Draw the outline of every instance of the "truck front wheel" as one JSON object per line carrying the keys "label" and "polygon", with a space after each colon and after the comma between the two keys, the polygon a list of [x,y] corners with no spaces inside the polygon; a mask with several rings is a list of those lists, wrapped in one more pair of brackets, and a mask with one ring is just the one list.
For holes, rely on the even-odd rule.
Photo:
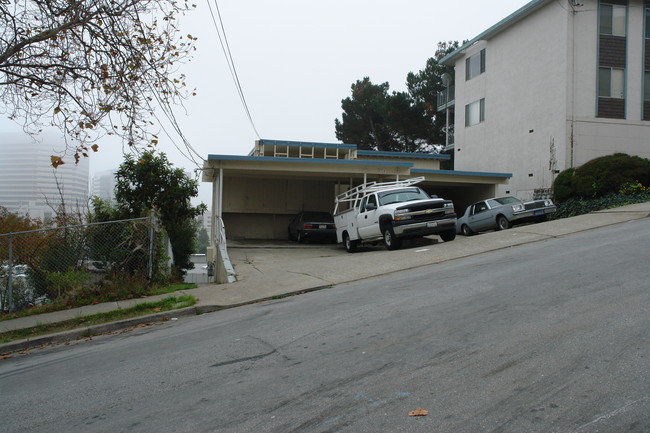
{"label": "truck front wheel", "polygon": [[383,230],[383,240],[385,245],[388,250],[398,250],[401,246],[401,239],[396,237],[393,230],[391,226],[386,226]]}
{"label": "truck front wheel", "polygon": [[356,252],[357,248],[357,241],[351,240],[348,233],[346,231],[343,235],[343,241],[345,248],[348,253],[351,253]]}
{"label": "truck front wheel", "polygon": [[451,229],[440,233],[440,238],[445,242],[449,242],[454,240],[456,236],[456,232],[455,229]]}

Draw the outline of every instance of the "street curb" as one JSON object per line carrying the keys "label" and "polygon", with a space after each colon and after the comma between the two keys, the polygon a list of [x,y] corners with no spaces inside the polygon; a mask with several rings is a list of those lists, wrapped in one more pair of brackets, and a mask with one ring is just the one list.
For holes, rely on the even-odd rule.
{"label": "street curb", "polygon": [[188,307],[182,309],[174,310],[142,316],[132,318],[119,321],[85,327],[36,337],[32,338],[5,343],[0,344],[0,354],[12,353],[31,349],[52,344],[59,344],[86,338],[120,330],[150,322],[161,322],[169,320],[172,317],[181,317],[200,314],[197,310],[197,307]]}
{"label": "street curb", "polygon": [[330,284],[290,292],[229,305],[205,305],[195,306],[127,319],[119,321],[85,327],[62,332],[56,333],[0,344],[0,357],[15,353],[55,344],[64,344],[76,340],[82,340],[108,333],[115,333],[139,325],[154,322],[165,322],[175,318],[200,315],[233,308],[275,300],[330,288],[334,286]]}

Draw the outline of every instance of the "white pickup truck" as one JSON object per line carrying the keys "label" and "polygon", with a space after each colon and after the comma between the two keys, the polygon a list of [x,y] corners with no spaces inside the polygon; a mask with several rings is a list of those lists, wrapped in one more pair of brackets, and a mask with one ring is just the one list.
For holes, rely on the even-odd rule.
{"label": "white pickup truck", "polygon": [[363,184],[337,196],[334,216],[338,243],[343,243],[348,252],[355,252],[360,243],[376,244],[382,241],[390,251],[400,248],[402,240],[436,234],[445,242],[452,241],[456,235],[456,216],[453,203],[448,200],[430,196],[420,188],[413,185],[424,180],[424,176],[400,181],[379,183],[373,182]]}

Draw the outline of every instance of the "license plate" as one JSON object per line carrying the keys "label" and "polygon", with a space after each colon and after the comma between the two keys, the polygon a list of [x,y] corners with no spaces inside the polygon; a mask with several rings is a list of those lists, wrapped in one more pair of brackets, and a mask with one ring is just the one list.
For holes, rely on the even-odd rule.
{"label": "license plate", "polygon": [[437,227],[437,222],[435,221],[431,221],[433,222],[427,222],[427,226],[428,228]]}
{"label": "license plate", "polygon": [[327,229],[327,225],[319,225],[318,228],[321,229]]}
{"label": "license plate", "polygon": [[544,213],[544,211],[542,210],[534,210],[533,215],[536,216],[543,215]]}

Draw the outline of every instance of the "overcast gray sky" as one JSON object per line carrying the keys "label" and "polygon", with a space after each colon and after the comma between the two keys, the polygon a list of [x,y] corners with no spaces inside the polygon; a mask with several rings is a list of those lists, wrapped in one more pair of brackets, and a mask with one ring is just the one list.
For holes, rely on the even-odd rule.
{"label": "overcast gray sky", "polygon": [[[491,2],[480,0],[451,1],[425,0],[331,0],[324,2],[298,0],[218,0],[219,9],[242,88],[252,117],[261,138],[335,143],[334,119],[341,117],[341,100],[349,95],[352,82],[367,76],[375,83],[389,82],[391,90],[404,91],[407,73],[419,71],[434,54],[438,41],[471,39],[527,3],[523,0],[502,0]],[[209,154],[226,154],[245,155],[251,150],[257,137],[247,117],[230,74],[206,1],[199,0],[195,11],[182,20],[182,31],[198,38],[194,59],[183,68],[189,86],[197,88],[197,95],[186,102],[185,110],[180,107],[175,115],[191,144],[204,159]],[[100,143],[100,153],[91,155],[91,173],[118,167],[123,159],[121,145],[110,142]],[[165,152],[174,165],[192,170],[197,167],[179,152],[167,137],[161,136],[159,150]],[[200,200],[210,204],[210,186],[201,185]],[[0,119],[0,131],[19,129],[5,119]]]}

